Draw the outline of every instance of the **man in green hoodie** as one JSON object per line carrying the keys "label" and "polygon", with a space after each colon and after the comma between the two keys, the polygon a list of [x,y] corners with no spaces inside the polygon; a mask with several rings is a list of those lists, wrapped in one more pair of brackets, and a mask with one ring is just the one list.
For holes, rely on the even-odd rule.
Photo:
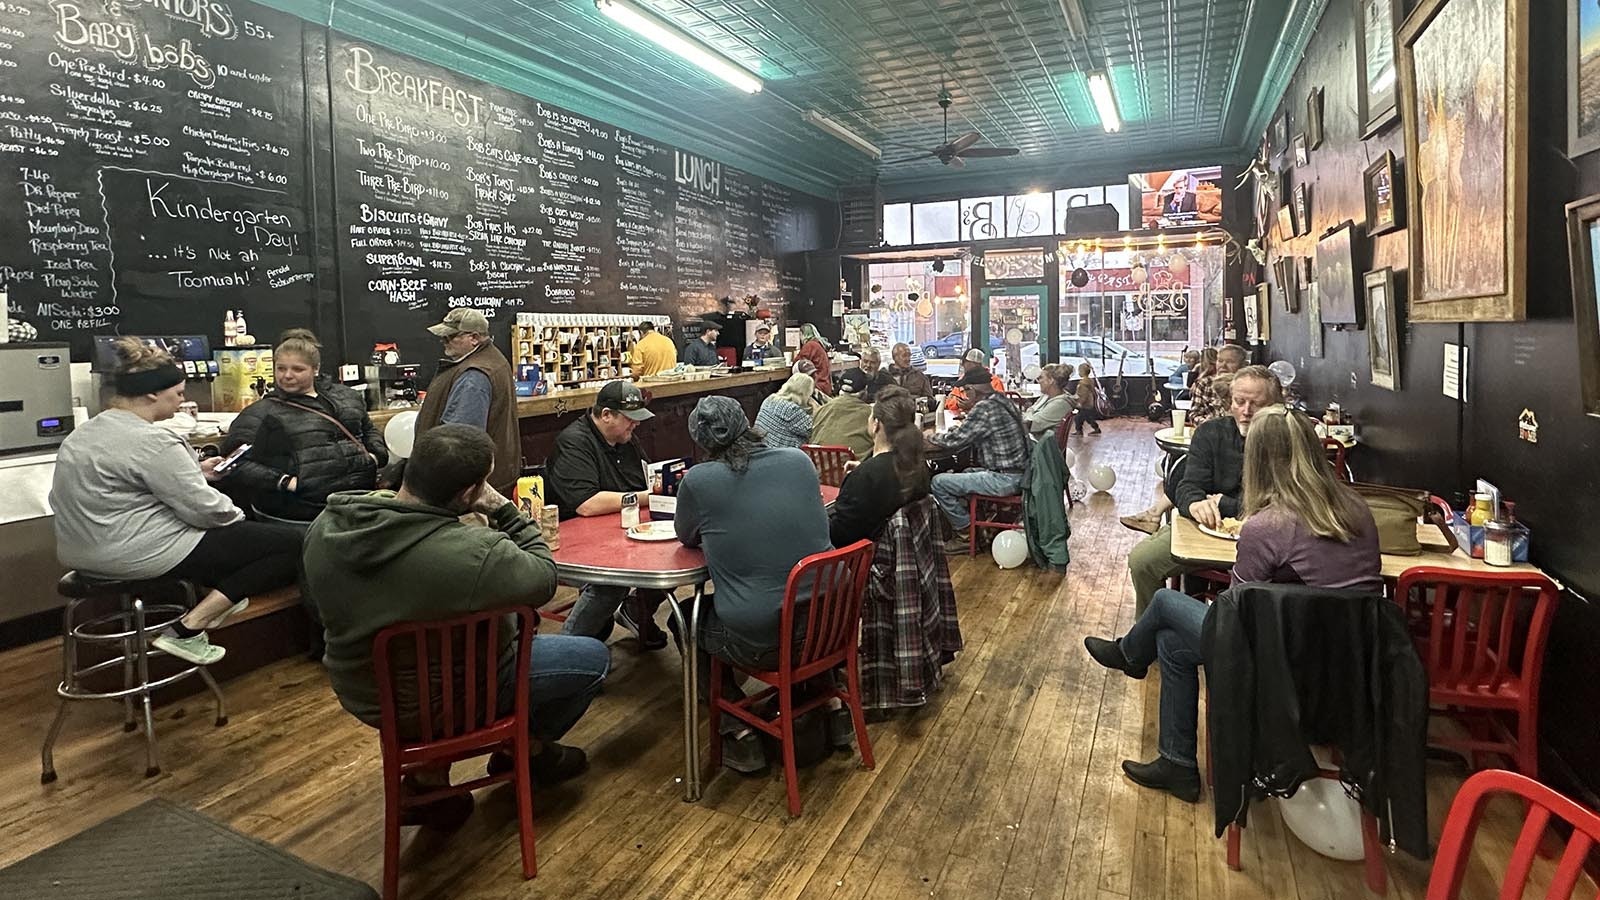
{"label": "man in green hoodie", "polygon": [[[379,726],[380,712],[372,652],[373,639],[384,627],[401,622],[447,618],[476,611],[522,604],[536,607],[548,601],[556,587],[555,567],[538,527],[487,482],[494,465],[494,444],[481,429],[447,423],[418,436],[399,491],[334,493],[307,533],[304,548],[305,579],[316,596],[328,598],[322,608],[327,646],[325,664],[340,705],[367,725]],[[583,751],[555,742],[579,720],[599,691],[609,667],[609,654],[603,642],[587,637],[539,634],[532,640],[530,685],[532,774],[541,784],[552,784],[580,774],[588,765]],[[471,813],[470,795],[428,806],[417,819],[422,824],[457,823]],[[516,635],[513,626],[501,629],[501,696],[509,712]],[[397,671],[401,723],[415,717],[415,674]],[[463,524],[459,517],[472,511],[488,518],[489,526]],[[508,771],[511,760],[491,758],[490,771]],[[430,787],[427,779],[419,779],[415,791]]]}

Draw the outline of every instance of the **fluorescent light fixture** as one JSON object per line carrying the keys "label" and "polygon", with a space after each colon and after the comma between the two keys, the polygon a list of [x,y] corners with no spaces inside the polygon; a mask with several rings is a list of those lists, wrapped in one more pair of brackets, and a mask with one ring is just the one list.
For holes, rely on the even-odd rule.
{"label": "fluorescent light fixture", "polygon": [[1094,103],[1103,128],[1108,133],[1120,132],[1122,123],[1109,79],[1105,72],[1090,72],[1087,78],[1088,88]]}
{"label": "fluorescent light fixture", "polygon": [[762,80],[743,67],[662,18],[630,0],[595,0],[596,7],[608,17],[661,47],[694,64],[705,71],[748,93],[759,93],[763,86]]}
{"label": "fluorescent light fixture", "polygon": [[838,122],[815,110],[807,109],[802,114],[802,120],[824,131],[874,159],[880,158],[882,154],[880,148],[868,141]]}

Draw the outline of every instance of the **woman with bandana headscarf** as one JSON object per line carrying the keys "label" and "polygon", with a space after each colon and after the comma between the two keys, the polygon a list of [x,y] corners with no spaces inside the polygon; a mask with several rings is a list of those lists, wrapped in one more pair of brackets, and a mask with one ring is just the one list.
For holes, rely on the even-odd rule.
{"label": "woman with bandana headscarf", "polygon": [[[761,432],[751,426],[739,402],[724,396],[704,396],[688,418],[691,437],[708,455],[708,461],[690,468],[678,486],[675,533],[686,546],[701,547],[716,590],[702,605],[699,636],[701,691],[708,694],[711,654],[740,666],[770,670],[777,668],[781,610],[789,571],[801,558],[830,549],[828,519],[822,504],[817,472],[807,456],[798,449],[766,447]],[[758,772],[767,764],[759,739],[732,716],[722,717],[724,765],[744,773]],[[727,668],[722,693],[731,699],[744,696]],[[804,636],[804,616],[796,616],[797,635]]]}

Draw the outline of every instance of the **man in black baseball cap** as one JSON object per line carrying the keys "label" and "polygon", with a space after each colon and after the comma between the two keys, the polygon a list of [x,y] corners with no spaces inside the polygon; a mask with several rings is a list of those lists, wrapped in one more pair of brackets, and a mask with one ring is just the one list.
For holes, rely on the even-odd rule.
{"label": "man in black baseball cap", "polygon": [[947,553],[963,553],[968,551],[969,506],[968,497],[973,494],[996,496],[1015,496],[1021,493],[1022,479],[1030,446],[1020,415],[1012,401],[994,389],[989,371],[983,368],[973,368],[965,373],[957,383],[968,393],[971,404],[965,419],[950,430],[929,439],[932,445],[946,451],[956,451],[975,446],[977,453],[976,466],[958,473],[940,473],[931,480],[931,493],[956,533],[944,546]]}
{"label": "man in black baseball cap", "polygon": [[[589,413],[560,431],[546,467],[546,492],[559,509],[560,518],[609,515],[620,511],[624,494],[648,495],[649,490],[644,469],[645,457],[633,433],[640,423],[654,417],[641,390],[629,381],[611,381],[601,389]],[[586,584],[565,623],[563,633],[605,639],[611,632],[613,619],[638,635],[641,649],[658,649],[666,645],[666,637],[654,620],[654,612],[666,595],[659,591],[638,591],[631,599],[627,588]]]}

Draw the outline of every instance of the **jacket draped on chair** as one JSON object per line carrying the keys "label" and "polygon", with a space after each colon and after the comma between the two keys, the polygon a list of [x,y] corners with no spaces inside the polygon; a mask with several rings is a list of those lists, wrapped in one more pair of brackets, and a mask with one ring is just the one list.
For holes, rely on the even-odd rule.
{"label": "jacket draped on chair", "polygon": [[860,661],[864,705],[869,709],[922,706],[941,681],[943,668],[963,646],[957,615],[955,595],[945,554],[939,544],[942,518],[931,496],[903,506],[889,521],[878,540],[862,614]]}

